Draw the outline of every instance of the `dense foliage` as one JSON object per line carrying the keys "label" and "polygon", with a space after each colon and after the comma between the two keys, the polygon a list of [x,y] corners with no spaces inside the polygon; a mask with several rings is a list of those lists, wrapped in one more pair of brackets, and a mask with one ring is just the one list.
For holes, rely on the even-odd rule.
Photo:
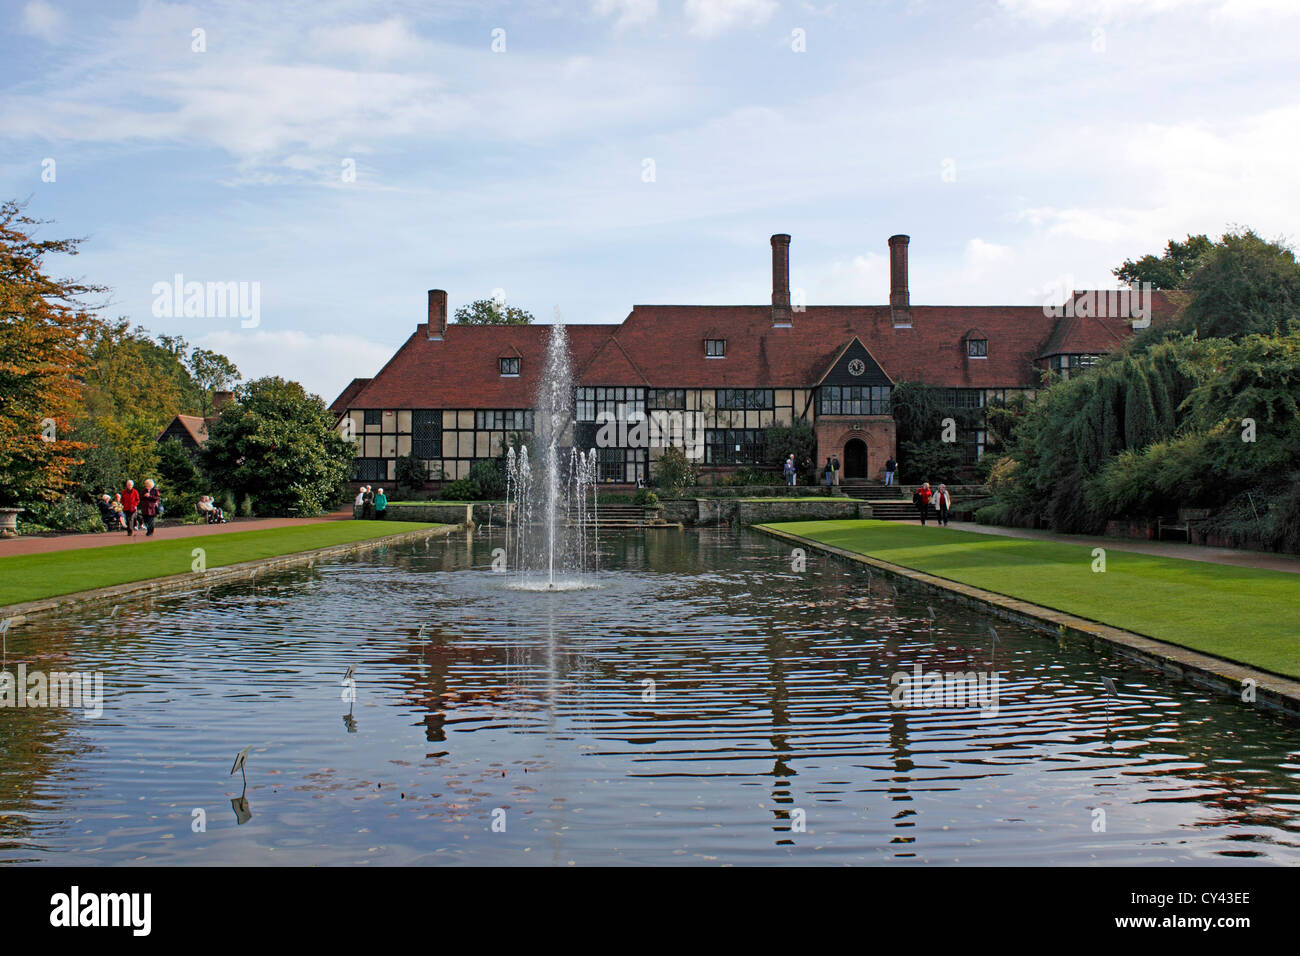
{"label": "dense foliage", "polygon": [[461,324],[484,325],[526,325],[534,322],[534,316],[525,310],[489,299],[482,299],[458,308],[454,314],[454,322]]}
{"label": "dense foliage", "polygon": [[[794,454],[798,480],[803,484],[813,484],[817,482],[817,440],[811,424],[803,419],[798,419],[790,426],[772,426],[765,430],[765,450],[768,463],[781,468],[790,454]],[[770,483],[775,484],[784,483],[784,476],[779,471]],[[769,484],[765,478],[737,484]]]}
{"label": "dense foliage", "polygon": [[235,400],[224,408],[221,417],[211,427],[201,458],[204,470],[217,485],[243,498],[252,497],[258,515],[295,513],[302,515],[318,514],[343,499],[342,489],[353,462],[353,446],[335,431],[333,417],[320,397],[307,393],[300,384],[268,376],[248,383],[237,389]]}
{"label": "dense foliage", "polygon": [[891,405],[897,428],[898,480],[910,483],[931,482],[958,483],[964,474],[962,449],[956,441],[945,441],[945,419],[953,420],[953,436],[980,425],[982,409],[953,409],[945,399],[945,389],[915,382],[897,383],[891,393]]}
{"label": "dense foliage", "polygon": [[88,363],[85,338],[97,322],[82,303],[85,297],[102,289],[69,279],[56,279],[45,273],[44,258],[52,254],[76,255],[79,240],[43,240],[32,237],[40,222],[25,215],[22,204],[11,201],[0,204],[0,506],[55,501],[72,485],[72,473],[83,447],[70,433],[79,391],[79,378]]}
{"label": "dense foliage", "polygon": [[684,450],[675,446],[664,448],[662,455],[652,464],[652,476],[655,486],[669,493],[676,493],[697,483],[697,475],[695,466],[687,456]]}
{"label": "dense foliage", "polygon": [[996,464],[990,476],[995,503],[981,512],[981,520],[1043,526],[1066,532],[1099,533],[1110,518],[1152,519],[1176,514],[1179,508],[1202,508],[1215,513],[1205,526],[1263,546],[1295,548],[1300,506],[1300,269],[1290,249],[1244,232],[1230,234],[1202,253],[1183,285],[1190,300],[1174,326],[1137,337],[1126,350],[1098,363],[1092,370],[1051,386],[1021,416],[1008,456]]}

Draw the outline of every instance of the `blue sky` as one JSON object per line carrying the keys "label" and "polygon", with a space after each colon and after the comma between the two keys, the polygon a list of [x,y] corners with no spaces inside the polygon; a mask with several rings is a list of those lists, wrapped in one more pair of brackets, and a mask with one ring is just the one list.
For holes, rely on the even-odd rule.
{"label": "blue sky", "polygon": [[[911,291],[914,304],[1024,304],[1040,302],[1051,289],[1113,285],[1110,268],[1189,232],[1218,233],[1236,223],[1291,242],[1300,207],[1300,72],[1295,68],[1300,6],[1295,0],[879,0],[587,0],[520,2],[113,3],[102,0],[4,0],[0,15],[0,195],[30,200],[30,214],[55,220],[48,234],[87,237],[81,256],[55,267],[113,288],[106,313],[230,354],[247,377],[283,373],[331,400],[353,375],[371,375],[424,317],[426,289],[446,288],[453,308],[497,290],[544,321],[620,321],[634,303],[766,303],[770,294],[769,234],[791,232],[791,282],[813,305],[887,302],[887,236],[911,234]],[[188,280],[260,283],[261,324],[246,330],[236,318],[155,318],[152,287],[179,272]]]}

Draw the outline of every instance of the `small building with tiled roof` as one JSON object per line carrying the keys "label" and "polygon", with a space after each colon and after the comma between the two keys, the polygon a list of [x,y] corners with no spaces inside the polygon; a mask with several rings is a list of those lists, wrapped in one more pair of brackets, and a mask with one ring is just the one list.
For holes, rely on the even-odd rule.
{"label": "small building with tiled roof", "polygon": [[205,417],[178,413],[156,437],[155,442],[162,443],[171,439],[177,439],[186,451],[194,453],[203,447],[208,439],[210,426],[220,418],[221,409],[234,398],[233,392],[222,390],[213,392],[212,401],[212,414]]}
{"label": "small building with tiled roof", "polygon": [[156,438],[157,443],[161,443],[171,439],[177,439],[188,452],[195,452],[206,443],[208,436],[208,421],[200,416],[177,414],[172,420],[159,434]]}
{"label": "small building with tiled roof", "polygon": [[[818,462],[837,455],[847,479],[880,477],[886,458],[897,455],[895,423],[889,407],[893,385],[907,381],[942,387],[954,408],[980,408],[1018,393],[1034,396],[1047,369],[1068,373],[1122,344],[1141,324],[1170,316],[1176,304],[1165,294],[1074,293],[1062,306],[914,306],[909,299],[906,235],[890,237],[890,303],[876,306],[792,306],[789,285],[789,235],[772,236],[773,285],[770,306],[635,305],[622,324],[567,325],[575,388],[574,443],[597,446],[601,480],[626,484],[644,479],[666,443],[681,444],[705,471],[766,464],[764,429],[806,420],[817,434]],[[435,480],[465,477],[474,461],[499,457],[510,432],[532,431],[532,411],[544,366],[549,327],[449,324],[446,291],[430,290],[427,317],[373,379],[354,379],[332,405],[342,431],[357,440],[356,481],[394,481],[397,458],[415,454]],[[638,439],[634,428],[622,445],[595,441],[598,422],[670,415],[687,437]],[[958,436],[969,462],[983,454],[984,434],[978,427]]]}

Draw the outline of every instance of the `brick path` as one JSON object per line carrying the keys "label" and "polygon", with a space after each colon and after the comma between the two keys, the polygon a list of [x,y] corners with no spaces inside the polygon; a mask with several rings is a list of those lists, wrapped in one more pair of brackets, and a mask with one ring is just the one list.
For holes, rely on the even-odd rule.
{"label": "brick path", "polygon": [[237,532],[286,527],[352,519],[351,507],[346,510],[316,518],[235,519],[225,524],[209,524],[158,526],[152,539],[146,537],[142,530],[129,538],[124,531],[87,534],[68,534],[46,537],[34,536],[0,540],[0,556],[25,555],[110,546],[129,546],[142,541],[197,537]]}

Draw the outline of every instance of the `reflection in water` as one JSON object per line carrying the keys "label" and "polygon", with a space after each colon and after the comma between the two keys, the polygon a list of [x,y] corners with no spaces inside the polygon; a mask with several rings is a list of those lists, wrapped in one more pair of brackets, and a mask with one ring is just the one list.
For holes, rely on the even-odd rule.
{"label": "reflection in water", "polygon": [[[733,862],[1140,863],[1298,860],[1297,726],[1003,621],[992,635],[987,616],[813,554],[803,572],[792,571],[787,547],[751,532],[664,530],[605,538],[595,588],[552,594],[513,590],[489,568],[501,529],[462,541],[446,539],[260,577],[260,581],[27,625],[7,634],[8,665],[104,671],[105,708],[99,721],[51,708],[0,711],[0,861],[111,863],[704,863]],[[998,708],[892,706],[890,675],[917,667],[940,672],[997,671]],[[222,783],[217,769],[242,739],[266,740],[275,769],[256,764],[254,779],[205,833],[192,833],[188,821]],[[338,734],[340,673],[344,670],[345,734]],[[1106,832],[1092,832],[1095,808],[1105,810]],[[1118,697],[1100,692],[1108,674],[1120,683]],[[505,811],[505,832],[491,829],[493,809]]]}

